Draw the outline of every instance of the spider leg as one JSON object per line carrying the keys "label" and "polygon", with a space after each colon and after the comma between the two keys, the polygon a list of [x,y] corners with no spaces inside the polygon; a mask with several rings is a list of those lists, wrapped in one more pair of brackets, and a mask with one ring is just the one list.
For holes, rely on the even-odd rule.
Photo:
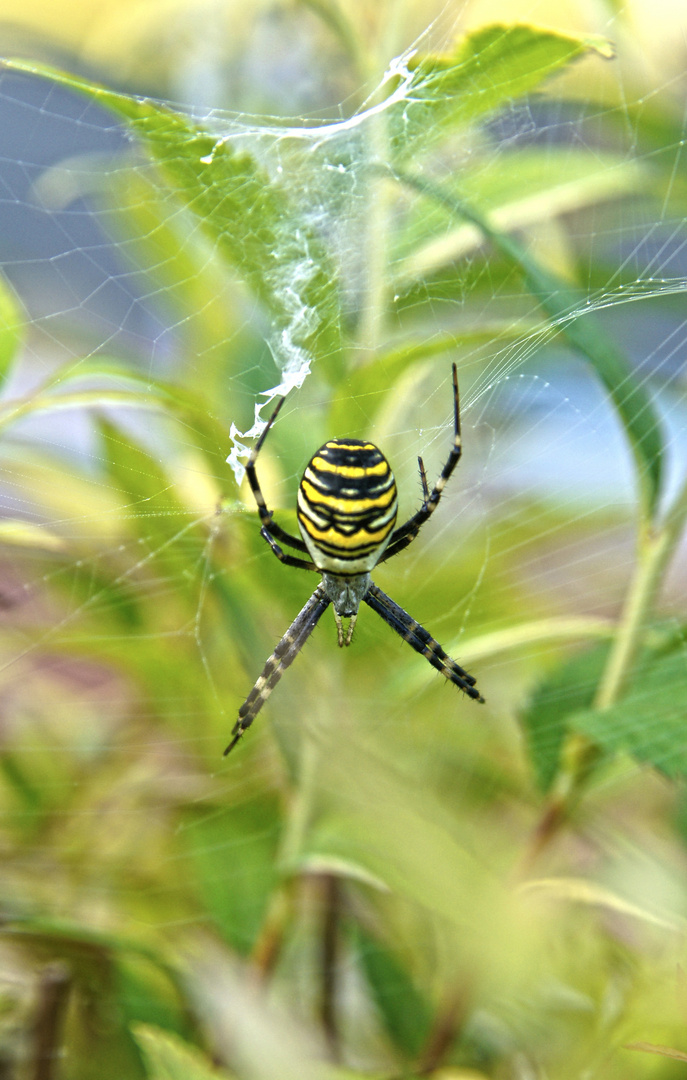
{"label": "spider leg", "polygon": [[230,753],[247,729],[252,723],[286,669],[292,662],[302,647],[331,601],[326,595],[321,584],[315,591],[299,613],[267,661],[262,672],[250,693],[240,708],[237,721],[232,731],[232,739],[224,752],[224,756]]}
{"label": "spider leg", "polygon": [[429,501],[430,495],[423,458],[418,455],[418,463],[420,474],[421,484],[423,492],[423,502],[425,503]]}
{"label": "spider leg", "polygon": [[475,686],[476,679],[470,675],[452,659],[421,625],[375,585],[371,583],[364,600],[381,618],[418,652],[426,658],[432,666],[476,701],[483,702],[484,700]]}
{"label": "spider leg", "polygon": [[264,526],[261,530],[261,535],[266,541],[277,558],[285,565],[308,570],[316,571],[318,569],[312,561],[304,560],[286,553],[282,549],[277,543],[272,534],[274,530],[274,525],[268,527]]}
{"label": "spider leg", "polygon": [[402,525],[395,529],[380,562],[384,562],[397,554],[411,543],[416,537],[421,527],[436,509],[446,484],[459,461],[462,453],[460,422],[460,407],[456,363],[452,365],[454,408],[454,441],[448,458],[431,492],[428,492],[424,463],[419,458],[421,480],[423,491],[423,502],[421,508]]}
{"label": "spider leg", "polygon": [[278,401],[276,406],[256,444],[251,451],[245,470],[250,487],[257,506],[262,527],[267,530],[278,540],[289,545],[298,551],[307,552],[306,546],[302,539],[289,533],[273,521],[273,512],[268,510],[262,493],[257,475],[256,466],[257,457],[286,399],[282,396]]}

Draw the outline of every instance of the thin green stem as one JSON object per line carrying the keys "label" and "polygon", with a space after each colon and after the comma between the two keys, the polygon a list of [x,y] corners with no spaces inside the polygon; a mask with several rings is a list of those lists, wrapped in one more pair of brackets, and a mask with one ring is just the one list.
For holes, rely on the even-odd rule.
{"label": "thin green stem", "polygon": [[[368,117],[368,158],[371,165],[368,175],[369,191],[366,207],[365,238],[365,298],[359,327],[358,338],[361,348],[367,352],[375,352],[385,339],[385,329],[389,300],[389,255],[393,205],[396,195],[389,163],[391,156],[386,109],[379,109]],[[385,14],[382,24],[384,31],[368,54],[367,76],[379,79],[387,66],[389,56],[395,56],[398,50],[398,40],[406,5],[404,0],[393,0]],[[371,107],[382,101],[388,90],[382,83],[380,90],[370,102]]]}
{"label": "thin green stem", "polygon": [[[645,523],[641,526],[637,561],[608,658],[594,701],[594,708],[601,710],[611,707],[620,699],[634,668],[644,633],[668,564],[682,534],[687,518],[687,480],[660,527],[651,527]],[[536,856],[550,841],[567,818],[582,792],[599,754],[598,748],[583,735],[573,733],[567,740],[563,753],[563,761],[550,798],[536,828],[522,869],[527,869]]]}
{"label": "thin green stem", "polygon": [[658,533],[646,528],[640,536],[637,563],[627,594],[610,653],[594,701],[594,709],[604,709],[614,705],[622,693],[635,662],[648,615],[653,605],[657,589],[660,585],[667,560],[673,549],[669,532],[663,527]]}

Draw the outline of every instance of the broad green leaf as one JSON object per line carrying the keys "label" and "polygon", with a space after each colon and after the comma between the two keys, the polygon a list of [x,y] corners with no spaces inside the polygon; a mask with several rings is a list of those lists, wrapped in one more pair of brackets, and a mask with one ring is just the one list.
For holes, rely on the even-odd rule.
{"label": "broad green leaf", "polygon": [[455,346],[455,339],[449,335],[441,335],[439,339],[429,342],[413,342],[385,352],[372,358],[368,363],[353,370],[342,384],[332,402],[329,420],[329,429],[338,436],[363,437],[369,433],[377,413],[387,401],[390,387],[394,387],[407,368],[432,357],[449,351]]}
{"label": "broad green leaf", "polygon": [[[570,715],[591,709],[608,659],[610,644],[605,641],[572,657],[554,670],[538,685],[521,717],[533,766],[538,783],[545,792],[555,777],[564,740],[570,729]],[[637,664],[633,677],[638,686],[643,682],[645,670],[683,648],[685,639],[683,627],[670,623],[653,625],[645,636],[641,662]],[[611,636],[610,624],[603,620],[589,623],[588,630],[598,635]],[[473,643],[469,643],[467,651],[471,657]],[[488,635],[485,643],[488,649],[490,639]],[[479,654],[480,642],[476,638],[477,649]]]}
{"label": "broad green leaf", "polygon": [[225,1080],[230,1080],[231,1074],[214,1066],[208,1057],[197,1048],[190,1045],[176,1035],[152,1026],[140,1024],[134,1026],[134,1037],[141,1051],[146,1067],[148,1080]]}
{"label": "broad green leaf", "polygon": [[[306,211],[295,203],[293,196],[256,160],[244,142],[239,148],[221,132],[214,133],[185,115],[155,101],[120,94],[49,66],[16,60],[4,62],[9,69],[49,79],[84,95],[94,104],[115,114],[141,142],[159,168],[162,184],[198,220],[206,236],[268,308],[277,335],[293,336],[289,347],[303,348],[313,355],[330,355],[340,349],[336,275],[322,240],[309,222]],[[306,310],[310,319],[301,318]]]}
{"label": "broad green leaf", "polygon": [[[471,824],[456,821],[443,807],[433,791],[423,789],[413,776],[399,773],[374,747],[333,726],[326,731],[326,749],[317,760],[317,784],[329,809],[304,839],[303,855],[350,862],[406,900],[458,928],[461,934],[477,932],[478,913],[503,911],[501,887],[495,875],[483,863],[466,835]],[[479,941],[485,952],[498,947],[495,939]]]}
{"label": "broad green leaf", "polygon": [[0,384],[4,381],[19,349],[23,339],[23,330],[27,324],[27,318],[14,291],[6,280],[0,276]]}
{"label": "broad green leaf", "polygon": [[[114,934],[102,934],[77,925],[37,918],[29,918],[4,926],[3,936],[34,957],[34,963],[44,963],[46,957],[65,964],[71,976],[70,1015],[66,1032],[67,1046],[78,1047],[78,1057],[89,1066],[81,1074],[90,1080],[96,1077],[100,1080],[143,1080],[144,1073],[138,1049],[125,1022],[117,973],[117,953],[129,946]],[[134,946],[134,951],[142,956],[145,951]],[[56,875],[56,886],[59,891],[59,875]]]}
{"label": "broad green leaf", "polygon": [[680,649],[651,664],[642,667],[642,671],[620,703],[604,710],[590,710],[575,712],[568,717],[569,726],[584,734],[607,751],[629,753],[639,762],[650,765],[672,778],[687,777],[687,727],[684,720],[687,715],[687,660],[684,651]]}
{"label": "broad green leaf", "polygon": [[170,478],[162,460],[155,457],[127,435],[121,428],[105,420],[101,420],[98,425],[103,439],[106,463],[110,479],[119,489],[125,499],[124,510],[127,517],[144,519],[150,526],[145,532],[158,532],[165,538],[178,531],[181,522],[189,518],[188,510],[177,498]]}
{"label": "broad green leaf", "polygon": [[[108,626],[129,632],[141,628],[145,625],[144,605],[135,580],[129,580],[120,562],[115,559],[97,559],[75,560],[73,550],[70,559],[65,560],[64,571],[55,579],[54,586],[57,594],[61,593],[70,604],[81,607],[81,616],[90,620],[98,620],[101,627]],[[99,642],[106,654],[114,643],[110,640]],[[69,633],[64,627],[59,639],[66,644],[69,640]],[[81,635],[82,629],[78,620],[73,630],[78,640]],[[91,647],[95,647],[95,641],[91,641]]]}
{"label": "broad green leaf", "polygon": [[444,55],[421,55],[411,60],[411,78],[400,99],[395,105],[394,148],[399,157],[411,156],[415,159],[423,144],[433,142],[451,129],[477,120],[533,90],[553,74],[591,51],[609,59],[613,54],[609,43],[599,38],[580,38],[523,24],[510,26],[495,24],[479,29],[463,38],[452,53]]}
{"label": "broad green leaf", "polygon": [[[36,461],[23,453],[13,472],[37,502],[59,519],[62,532],[73,519],[73,506],[77,504],[88,517],[91,539],[121,537],[122,528],[135,530],[148,546],[137,553],[136,562],[149,557],[148,568],[153,571],[168,570],[181,591],[190,585],[195,604],[201,577],[221,610],[227,625],[244,627],[237,644],[247,658],[260,652],[253,621],[249,618],[243,591],[230,567],[213,566],[207,542],[212,517],[219,508],[221,496],[234,490],[224,458],[229,434],[198,397],[186,387],[140,376],[112,360],[100,357],[82,361],[70,368],[50,390],[8,403],[0,414],[0,430],[33,415],[80,408],[113,407],[167,414],[184,425],[184,437],[192,437],[216,476],[215,506],[210,497],[213,485],[208,483],[203,507],[188,497],[180,482],[188,459],[162,464],[120,429],[103,422],[107,467],[113,484],[98,484],[45,460]],[[140,623],[141,617],[135,570],[125,566],[126,558],[71,564],[69,572],[57,579],[57,585],[82,598],[85,612],[102,614],[106,610],[131,626]],[[83,548],[83,526],[74,523],[74,537],[63,538],[36,526],[19,526],[8,520],[4,533],[0,527],[0,541],[57,550],[58,542],[72,556],[76,544]],[[91,383],[87,388],[72,388],[78,382]],[[93,389],[92,383],[104,381],[105,385]],[[118,390],[106,385],[114,382]]]}
{"label": "broad green leaf", "polygon": [[[51,401],[58,408],[65,387],[75,382],[93,383],[102,381],[114,384],[125,397],[116,399],[116,403],[139,409],[160,408],[181,421],[198,446],[205,454],[222,480],[229,479],[229,471],[225,461],[230,438],[228,430],[212,412],[213,400],[208,400],[195,388],[183,384],[167,381],[134,371],[115,358],[98,355],[92,358],[84,358],[62,373],[54,393],[35,399],[28,399],[26,403],[26,414],[31,412],[35,400],[48,407]],[[100,402],[97,398],[92,404],[108,404],[107,400]],[[83,406],[89,405],[88,397],[83,397]],[[122,391],[122,385],[130,387],[131,391]]]}
{"label": "broad green leaf", "polygon": [[173,984],[151,965],[132,955],[119,955],[116,960],[114,983],[119,1007],[126,1023],[130,1027],[137,1024],[152,1024],[182,1034],[187,1033],[192,1025],[185,1011],[185,1004],[178,992],[179,987]]}
{"label": "broad green leaf", "polygon": [[159,968],[175,986],[181,987],[179,974],[164,958],[161,953],[143,943],[139,939],[122,934],[111,933],[90,927],[85,924],[47,916],[9,917],[2,932],[18,940],[37,944],[50,943],[56,948],[85,952],[89,951],[117,955],[130,954]]}
{"label": "broad green leaf", "polygon": [[[0,758],[0,774],[22,805],[24,827],[31,827],[35,821],[39,820],[38,815],[44,803],[44,791],[39,779],[37,783],[36,770],[26,765],[21,755],[5,751]],[[9,821],[11,814],[5,805],[4,811]]]}

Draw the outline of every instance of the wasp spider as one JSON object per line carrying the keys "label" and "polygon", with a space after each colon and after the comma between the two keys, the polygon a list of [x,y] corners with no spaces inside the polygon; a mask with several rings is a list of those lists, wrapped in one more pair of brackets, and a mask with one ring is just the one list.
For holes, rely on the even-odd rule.
{"label": "wasp spider", "polygon": [[[302,539],[288,533],[276,523],[266,505],[256,473],[257,456],[285,400],[281,398],[249,458],[245,471],[260,514],[261,534],[279,560],[286,565],[321,573],[322,580],[276,647],[239,712],[225,756],[246,732],[286,669],[298,654],[329,604],[333,604],[339,646],[349,646],[362,600],[436,669],[475,701],[484,702],[472,677],[447,654],[428,632],[371,581],[371,569],[406,549],[435,510],[445,486],[461,456],[461,444],[457,371],[453,364],[454,436],[451,452],[433,489],[429,490],[422,458],[418,458],[423,497],[421,508],[396,529],[397,491],[394,476],[384,455],[373,443],[352,439],[333,439],[325,443],[309,461],[299,487],[297,517]],[[283,543],[311,559],[284,553],[279,543]],[[346,632],[341,619],[350,619]]]}

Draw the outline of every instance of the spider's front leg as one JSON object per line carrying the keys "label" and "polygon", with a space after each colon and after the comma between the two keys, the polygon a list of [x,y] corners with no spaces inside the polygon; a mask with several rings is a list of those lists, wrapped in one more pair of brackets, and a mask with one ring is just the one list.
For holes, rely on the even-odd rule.
{"label": "spider's front leg", "polygon": [[261,488],[257,474],[257,460],[261,449],[286,399],[282,397],[278,399],[277,404],[256,444],[252,449],[245,467],[246,474],[258,511],[263,533],[266,539],[265,531],[280,541],[304,553],[308,550],[301,539],[287,532],[273,520],[273,511],[268,509]]}
{"label": "spider's front leg", "polygon": [[272,534],[268,528],[264,526],[261,529],[261,535],[266,541],[277,558],[285,565],[312,571],[316,571],[318,569],[312,561],[304,560],[284,552],[282,548],[278,545]]}
{"label": "spider's front leg", "polygon": [[462,443],[460,421],[460,405],[457,372],[457,367],[453,363],[452,368],[454,416],[454,440],[448,458],[433,488],[429,492],[424,464],[422,458],[418,458],[423,496],[422,507],[402,525],[395,529],[380,562],[385,562],[399,553],[412,543],[417,536],[420,529],[437,508],[446,484],[450,478],[462,455]]}

